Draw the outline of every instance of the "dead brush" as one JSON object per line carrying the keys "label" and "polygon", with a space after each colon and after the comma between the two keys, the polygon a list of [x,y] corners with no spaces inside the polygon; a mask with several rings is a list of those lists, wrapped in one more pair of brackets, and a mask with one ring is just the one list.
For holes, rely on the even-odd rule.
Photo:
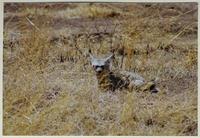
{"label": "dead brush", "polygon": [[187,68],[191,68],[192,66],[196,66],[197,64],[197,51],[195,50],[189,50],[189,51],[186,58],[186,66]]}
{"label": "dead brush", "polygon": [[[39,4],[38,14],[35,13],[38,8],[34,3],[28,5],[24,3],[22,5],[14,4],[16,10],[7,6],[5,10],[9,10],[8,16],[5,21],[5,38],[3,78],[3,134],[6,135],[134,135],[141,136],[146,135],[150,136],[157,135],[176,135],[180,136],[187,135],[197,135],[198,121],[197,116],[198,110],[197,105],[197,34],[190,29],[196,26],[195,22],[181,33],[179,32],[173,33],[163,31],[164,26],[165,16],[159,15],[159,10],[164,9],[161,4],[158,8],[155,3],[151,5],[144,6],[138,3],[122,3],[118,4],[108,3],[101,8],[102,3],[91,5],[99,12],[94,12],[93,17],[88,18],[91,14],[89,4],[85,3],[73,3],[74,6],[70,7],[71,3],[61,4],[52,3],[47,11],[46,4]],[[124,90],[118,90],[114,93],[110,92],[103,92],[97,88],[98,86],[97,81],[88,60],[88,48],[96,55],[106,55],[109,53],[114,53],[115,57],[114,69],[124,69],[137,72],[149,80],[155,76],[159,78],[158,86],[166,91],[165,92],[155,94]],[[11,40],[8,36],[9,32],[22,32],[22,37],[13,49],[13,57],[11,61],[10,57],[10,49],[8,45]],[[185,14],[185,18],[180,21],[194,22],[193,16]],[[173,3],[173,8],[191,5],[189,3],[181,5],[180,3]],[[112,14],[113,9],[120,14],[110,18],[106,18]],[[61,40],[50,42],[48,38],[55,37]],[[17,7],[30,8],[30,10],[24,10],[20,11]],[[115,23],[119,23],[116,28],[113,35]],[[159,42],[164,49],[158,49]],[[72,20],[74,24],[66,24]],[[21,26],[16,26],[21,20]],[[97,29],[93,26],[97,22]],[[31,8],[32,4],[36,9]],[[46,15],[46,19],[41,17]],[[181,27],[180,31],[186,26]],[[31,13],[29,17],[27,13]]]}
{"label": "dead brush", "polygon": [[96,18],[107,18],[112,17],[110,18],[120,16],[120,13],[115,11],[111,9],[109,9],[105,7],[100,7],[100,6],[96,4],[97,5],[90,5],[89,10],[89,18],[95,19]]}

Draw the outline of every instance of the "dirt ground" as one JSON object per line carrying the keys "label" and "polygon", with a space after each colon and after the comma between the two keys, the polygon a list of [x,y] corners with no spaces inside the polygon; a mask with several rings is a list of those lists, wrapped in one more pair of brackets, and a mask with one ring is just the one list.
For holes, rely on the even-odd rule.
{"label": "dirt ground", "polygon": [[[197,135],[197,29],[197,3],[80,3],[4,3],[4,36],[3,59],[3,134],[6,135],[149,135],[171,135],[175,136],[190,135]],[[102,57],[112,53],[116,54],[113,63],[113,69],[133,71],[139,73],[147,80],[156,79],[160,92],[155,94],[125,90],[112,92],[98,89],[97,81],[88,56],[89,48],[94,55]]]}

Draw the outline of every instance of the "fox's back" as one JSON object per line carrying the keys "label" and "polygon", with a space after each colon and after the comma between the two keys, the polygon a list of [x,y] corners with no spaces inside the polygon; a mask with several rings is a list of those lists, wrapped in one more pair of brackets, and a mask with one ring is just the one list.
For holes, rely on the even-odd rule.
{"label": "fox's back", "polygon": [[139,86],[143,85],[145,82],[144,78],[142,77],[138,74],[132,72],[124,71],[120,71],[114,70],[116,71],[102,72],[102,73],[97,75],[97,77],[100,88],[107,89],[111,89],[111,90],[127,88],[132,87],[129,85],[135,85],[136,87]]}

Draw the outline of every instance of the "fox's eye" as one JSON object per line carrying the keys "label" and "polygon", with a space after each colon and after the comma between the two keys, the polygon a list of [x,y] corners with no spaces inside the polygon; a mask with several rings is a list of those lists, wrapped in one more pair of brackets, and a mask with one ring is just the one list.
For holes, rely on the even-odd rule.
{"label": "fox's eye", "polygon": [[101,66],[95,66],[96,70],[98,68],[101,68]]}
{"label": "fox's eye", "polygon": [[95,66],[95,69],[99,68],[101,66],[96,65],[98,66]]}
{"label": "fox's eye", "polygon": [[95,69],[99,68],[104,69],[104,66],[93,65],[94,70]]}

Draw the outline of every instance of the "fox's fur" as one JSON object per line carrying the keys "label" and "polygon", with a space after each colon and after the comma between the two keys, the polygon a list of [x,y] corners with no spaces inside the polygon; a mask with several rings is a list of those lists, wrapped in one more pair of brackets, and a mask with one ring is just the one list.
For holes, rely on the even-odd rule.
{"label": "fox's fur", "polygon": [[131,90],[133,89],[138,90],[146,91],[148,90],[152,92],[158,92],[154,82],[152,81],[147,82],[144,78],[139,75],[135,73],[124,71],[111,71],[111,65],[110,65],[113,55],[111,55],[106,58],[96,58],[90,54],[91,62],[92,65],[96,73],[97,81],[98,79],[98,84],[100,88],[106,90],[110,90],[114,91],[117,89],[123,89],[123,88]]}

